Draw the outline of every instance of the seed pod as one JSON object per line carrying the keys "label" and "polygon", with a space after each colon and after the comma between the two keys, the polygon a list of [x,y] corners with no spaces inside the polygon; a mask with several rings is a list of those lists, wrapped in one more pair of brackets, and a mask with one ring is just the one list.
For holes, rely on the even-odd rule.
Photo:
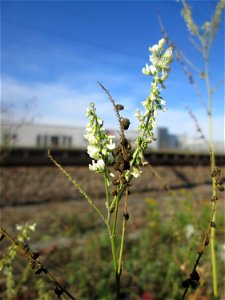
{"label": "seed pod", "polygon": [[115,196],[118,194],[118,193],[116,189],[115,188],[112,192],[112,195]]}
{"label": "seed pod", "polygon": [[117,164],[118,163],[119,164],[124,161],[123,157],[121,153],[119,153],[116,158],[115,160]]}
{"label": "seed pod", "polygon": [[125,161],[124,164],[124,170],[129,170],[130,169],[130,165],[129,161]]}
{"label": "seed pod", "polygon": [[126,221],[129,220],[129,216],[128,212],[124,212],[123,215],[123,216]]}
{"label": "seed pod", "polygon": [[116,104],[115,108],[116,106],[116,110],[118,110],[119,111],[124,109],[124,106],[120,104]]}
{"label": "seed pod", "polygon": [[125,183],[126,185],[127,181],[125,177],[121,177],[121,180],[124,185]]}
{"label": "seed pod", "polygon": [[110,208],[109,212],[112,213],[114,212],[115,207],[114,206]]}
{"label": "seed pod", "polygon": [[217,185],[217,189],[221,192],[225,191],[224,190],[224,187],[221,185]]}
{"label": "seed pod", "polygon": [[30,247],[28,243],[24,244],[23,246],[26,251],[30,251]]}
{"label": "seed pod", "polygon": [[212,196],[211,199],[212,202],[214,202],[218,200],[218,197],[216,196]]}
{"label": "seed pod", "polygon": [[197,271],[195,270],[190,274],[190,278],[191,280],[195,280],[199,281],[200,279],[200,277]]}
{"label": "seed pod", "polygon": [[128,144],[128,140],[124,137],[122,139],[121,137],[120,144],[126,148]]}
{"label": "seed pod", "polygon": [[124,153],[123,157],[126,162],[130,161],[132,157],[132,153],[128,152]]}
{"label": "seed pod", "polygon": [[186,279],[183,281],[182,282],[182,287],[184,288],[188,288],[190,284],[190,279],[188,279],[190,278]]}
{"label": "seed pod", "polygon": [[209,243],[209,235],[207,235],[205,239],[204,245],[207,246]]}
{"label": "seed pod", "polygon": [[210,227],[216,228],[216,223],[213,221],[211,221],[210,225],[212,226]]}
{"label": "seed pod", "polygon": [[112,182],[113,185],[119,185],[120,182],[118,178],[115,178]]}
{"label": "seed pod", "polygon": [[40,255],[39,252],[32,252],[31,254],[32,258],[36,260]]}
{"label": "seed pod", "polygon": [[222,185],[223,183],[224,182],[220,179],[222,178],[217,178],[216,183],[218,185]]}
{"label": "seed pod", "polygon": [[123,162],[122,161],[119,165],[119,170],[122,172],[124,169],[125,163]]}
{"label": "seed pod", "polygon": [[55,290],[55,294],[59,297],[63,294],[63,289],[58,287],[59,286],[56,286],[54,292]]}
{"label": "seed pod", "polygon": [[34,272],[36,273],[34,274],[38,275],[43,272],[46,273],[47,273],[47,269],[46,271],[45,267],[42,266]]}
{"label": "seed pod", "polygon": [[124,130],[127,130],[129,128],[130,124],[130,120],[128,118],[124,118],[121,120],[121,124]]}
{"label": "seed pod", "polygon": [[32,269],[34,269],[36,266],[36,264],[32,261],[29,262],[29,263]]}
{"label": "seed pod", "polygon": [[190,284],[193,289],[196,289],[199,285],[199,281],[195,280],[190,280]]}
{"label": "seed pod", "polygon": [[1,234],[0,237],[0,241],[2,241],[4,239],[5,235],[3,234]]}

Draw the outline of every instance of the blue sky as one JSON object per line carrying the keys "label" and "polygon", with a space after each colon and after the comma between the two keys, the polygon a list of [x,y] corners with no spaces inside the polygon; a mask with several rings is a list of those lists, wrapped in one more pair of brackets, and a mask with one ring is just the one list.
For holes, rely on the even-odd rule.
{"label": "blue sky", "polygon": [[[1,52],[2,64],[1,68],[2,94],[1,99],[3,103],[12,103],[15,116],[23,117],[24,109],[24,103],[35,100],[35,106],[32,112],[36,117],[36,123],[84,126],[87,122],[85,118],[86,108],[90,102],[95,102],[100,116],[104,118],[106,127],[116,127],[116,120],[110,104],[105,94],[98,85],[97,81],[102,82],[117,102],[125,105],[125,114],[132,120],[132,130],[137,124],[133,116],[136,108],[141,108],[140,103],[148,96],[150,85],[150,78],[142,74],[141,69],[148,61],[149,54],[148,47],[156,43],[162,37],[156,15],[160,14],[168,33],[178,49],[182,50],[185,55],[201,68],[203,64],[199,54],[189,41],[189,35],[181,14],[181,2],[172,1],[1,1],[1,15],[2,19],[1,36]],[[157,120],[158,126],[167,126],[171,133],[184,134],[191,136],[197,136],[196,130],[185,109],[187,104],[198,117],[200,123],[207,136],[207,119],[203,108],[193,88],[188,82],[179,64],[175,60],[163,95],[167,102],[168,112],[160,113]],[[211,66],[212,84],[214,85],[224,77],[224,18],[212,49]],[[215,138],[223,141],[224,113],[224,90],[222,86],[214,95],[214,116]],[[196,22],[200,25],[210,18],[215,7],[217,1],[190,1]],[[204,94],[204,85],[198,78],[198,74],[192,73]]]}

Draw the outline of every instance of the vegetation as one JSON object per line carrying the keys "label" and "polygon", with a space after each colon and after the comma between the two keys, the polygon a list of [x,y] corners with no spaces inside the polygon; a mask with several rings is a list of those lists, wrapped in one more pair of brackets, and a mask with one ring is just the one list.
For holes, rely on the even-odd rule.
{"label": "vegetation", "polygon": [[[224,234],[223,213],[216,212],[220,192],[224,191],[221,170],[216,166],[213,143],[212,95],[214,90],[210,84],[209,65],[210,49],[218,28],[225,1],[220,0],[210,23],[206,21],[200,30],[193,20],[190,7],[183,1],[183,15],[189,30],[201,42],[198,46],[205,62],[201,77],[205,81],[208,103],[206,111],[208,117],[210,136],[209,147],[211,164],[212,190],[210,199],[211,211],[205,198],[195,202],[193,196],[185,191],[181,191],[176,194],[170,193],[161,206],[160,199],[145,198],[145,206],[139,223],[130,220],[129,208],[130,188],[134,179],[140,176],[145,165],[144,153],[150,143],[155,142],[154,129],[156,125],[156,117],[159,110],[164,110],[166,103],[161,94],[170,71],[170,65],[173,60],[172,47],[165,49],[165,43],[170,41],[167,36],[150,48],[150,65],[142,69],[143,74],[150,76],[152,80],[149,94],[142,104],[144,108],[142,112],[138,110],[135,115],[139,123],[138,129],[139,133],[133,150],[125,135],[130,125],[130,120],[121,116],[124,109],[123,105],[115,102],[108,90],[100,82],[99,84],[107,95],[113,107],[120,129],[120,142],[115,144],[114,137],[107,134],[104,128],[104,122],[98,117],[95,104],[91,103],[87,111],[89,122],[86,128],[87,132],[85,136],[89,144],[87,150],[92,160],[89,169],[102,177],[105,188],[105,209],[100,208],[95,200],[90,197],[75,179],[49,154],[50,159],[86,199],[93,209],[94,214],[83,220],[74,215],[71,219],[63,220],[63,224],[68,223],[66,234],[68,238],[78,237],[69,247],[60,252],[50,251],[51,257],[44,265],[39,258],[40,253],[32,250],[28,243],[31,232],[35,229],[35,225],[16,226],[20,232],[15,240],[5,229],[0,228],[1,240],[7,239],[12,243],[1,260],[0,268],[5,274],[3,297],[8,300],[13,299],[29,299],[33,298],[48,299],[52,297],[78,299],[186,299],[190,288],[197,291],[192,296],[196,299],[217,299],[223,286],[222,278],[218,276],[224,257],[220,254],[224,246],[222,239]],[[19,265],[14,274],[13,263],[19,251],[27,260],[34,272],[35,277],[29,276],[30,269],[25,267],[22,276],[17,280]],[[80,248],[76,246],[79,240],[89,227],[91,233]],[[60,280],[67,283],[62,284],[50,270],[56,266],[60,269],[63,276]],[[32,288],[25,292],[22,285],[27,281]],[[68,290],[65,284],[74,287],[74,293]],[[99,228],[93,225],[99,218],[101,222]],[[60,229],[62,225],[60,221],[55,228]],[[197,258],[189,254],[197,251]],[[50,287],[54,283],[54,297]],[[190,113],[197,125],[197,119]],[[209,244],[211,252],[206,251]],[[184,281],[180,279],[189,274]],[[211,260],[212,270],[211,272],[209,256]],[[181,280],[184,291],[180,288]],[[42,274],[47,280],[43,281]],[[126,233],[128,225],[130,230]]]}

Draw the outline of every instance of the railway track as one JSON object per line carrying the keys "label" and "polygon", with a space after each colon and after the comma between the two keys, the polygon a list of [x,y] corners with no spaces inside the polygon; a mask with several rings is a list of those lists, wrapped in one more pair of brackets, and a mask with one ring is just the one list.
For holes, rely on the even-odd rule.
{"label": "railway track", "polygon": [[[0,165],[4,167],[17,166],[51,166],[52,164],[48,157],[46,148],[13,148],[11,149],[0,149]],[[195,153],[180,151],[168,151],[170,150],[156,151],[152,150],[146,153],[145,158],[152,165],[171,165],[175,166],[177,165],[181,166],[196,165],[209,165],[210,161],[209,154],[205,153]],[[59,163],[63,165],[75,166],[79,166],[90,164],[91,160],[86,151],[82,149],[52,149],[51,152],[53,156]],[[225,154],[216,154],[216,163],[218,166],[225,165]]]}

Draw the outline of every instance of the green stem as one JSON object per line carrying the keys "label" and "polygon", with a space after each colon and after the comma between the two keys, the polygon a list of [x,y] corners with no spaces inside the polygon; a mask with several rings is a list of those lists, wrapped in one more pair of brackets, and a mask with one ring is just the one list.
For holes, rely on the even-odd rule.
{"label": "green stem", "polygon": [[112,230],[111,232],[110,224],[108,223],[107,222],[107,227],[110,239],[112,255],[113,259],[114,272],[115,276],[116,288],[117,299],[119,300],[120,298],[120,277],[118,273],[117,252],[116,254],[116,252],[115,233],[114,234]]}
{"label": "green stem", "polygon": [[108,180],[108,176],[107,171],[105,171],[104,176],[105,187],[106,201],[107,214],[108,214],[107,218],[107,222],[109,222],[110,218],[110,208],[109,195],[109,191]]}
{"label": "green stem", "polygon": [[[205,78],[207,90],[208,98],[208,119],[210,138],[210,159],[211,171],[212,173],[215,168],[215,157],[213,139],[213,132],[212,111],[212,92],[209,77],[209,66],[208,59],[209,55],[208,50],[205,54]],[[217,269],[216,257],[215,248],[215,228],[211,228],[210,242],[211,246],[210,245],[211,253],[212,272],[213,280],[213,291],[215,299],[219,298],[218,297],[218,290]],[[216,183],[216,178],[212,176],[212,196],[216,197],[217,196]],[[215,222],[216,220],[216,212],[214,212],[212,216],[212,221]],[[215,210],[215,203],[212,203],[213,207],[212,206],[212,210]]]}
{"label": "green stem", "polygon": [[126,226],[126,222],[125,218],[123,218],[122,229],[121,241],[120,250],[119,256],[118,269],[119,274],[121,275],[122,271],[122,263],[123,253],[124,245],[124,241]]}

